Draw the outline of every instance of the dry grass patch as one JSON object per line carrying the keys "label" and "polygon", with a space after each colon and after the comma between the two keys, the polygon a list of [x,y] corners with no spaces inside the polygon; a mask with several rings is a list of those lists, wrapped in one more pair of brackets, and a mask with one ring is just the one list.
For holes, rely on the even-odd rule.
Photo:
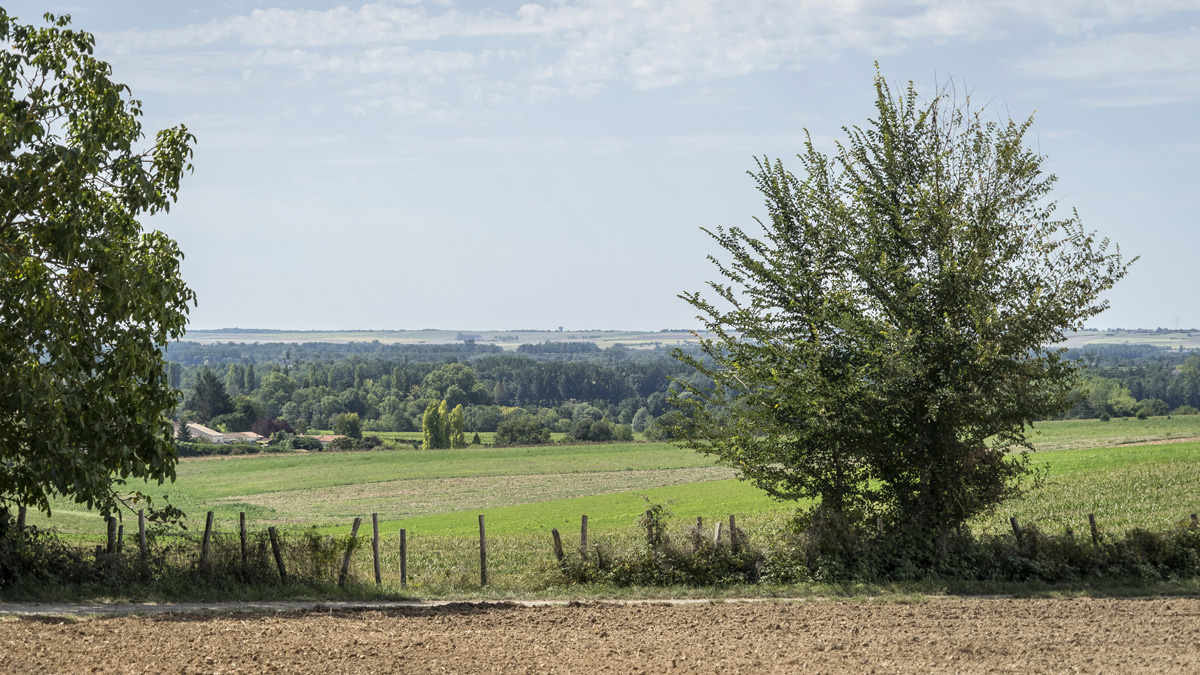
{"label": "dry grass patch", "polygon": [[311,524],[319,520],[348,519],[367,513],[378,512],[393,520],[465,510],[481,510],[514,505],[728,479],[734,477],[734,470],[723,467],[697,467],[691,468],[502,476],[486,476],[401,480],[366,483],[355,487],[336,486],[260,494],[231,496],[217,501],[217,505],[240,503],[255,505],[273,512],[270,522]]}

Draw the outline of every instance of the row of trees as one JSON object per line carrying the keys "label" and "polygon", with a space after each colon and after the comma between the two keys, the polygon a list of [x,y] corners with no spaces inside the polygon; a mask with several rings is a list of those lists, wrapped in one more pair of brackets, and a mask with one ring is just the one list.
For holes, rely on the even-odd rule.
{"label": "row of trees", "polygon": [[447,401],[443,400],[439,403],[430,403],[425,410],[422,421],[423,447],[427,449],[457,449],[466,447],[463,406],[459,404],[452,409],[449,408]]}
{"label": "row of trees", "polygon": [[1101,365],[1099,358],[1087,368],[1087,377],[1073,393],[1073,404],[1066,416],[1074,418],[1120,417],[1138,415],[1160,415],[1170,413],[1186,414],[1200,408],[1200,356],[1185,355],[1190,353],[1171,352],[1150,358],[1104,359]]}
{"label": "row of trees", "polygon": [[462,406],[465,429],[472,431],[494,431],[516,409],[528,410],[551,432],[573,433],[582,421],[607,420],[612,426],[629,425],[635,431],[656,430],[653,421],[669,411],[667,396],[673,378],[693,377],[663,351],[613,360],[601,352],[591,361],[540,361],[517,355],[486,356],[470,362],[425,363],[358,360],[297,364],[227,364],[223,375],[207,366],[187,367],[173,363],[168,372],[178,381],[187,395],[178,417],[221,427],[229,431],[248,430],[257,419],[282,419],[296,429],[330,429],[338,415],[356,413],[366,431],[410,431],[422,429],[429,406],[445,401],[450,411]]}

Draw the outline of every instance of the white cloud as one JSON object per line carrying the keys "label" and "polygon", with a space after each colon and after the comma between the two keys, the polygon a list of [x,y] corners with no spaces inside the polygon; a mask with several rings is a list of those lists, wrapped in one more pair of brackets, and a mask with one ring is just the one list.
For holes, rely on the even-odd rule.
{"label": "white cloud", "polygon": [[1200,72],[1200,30],[1190,29],[1165,33],[1127,33],[1098,38],[1075,44],[1051,47],[1035,58],[1022,65],[1026,71],[1064,79],[1096,79],[1133,74],[1163,72]]}
{"label": "white cloud", "polygon": [[1020,64],[1021,69],[1028,73],[1046,76],[1070,83],[1077,90],[1076,97],[1088,105],[1110,107],[1151,106],[1200,99],[1200,31],[1194,28],[1160,33],[1124,33],[1089,39],[1075,44],[1055,45],[1042,50],[1040,54]]}
{"label": "white cloud", "polygon": [[1195,71],[1200,41],[1194,31],[1180,31],[1165,40],[1155,34],[1135,34],[1070,43],[1078,36],[1124,22],[1156,19],[1200,7],[1200,0],[1059,0],[993,0],[965,3],[955,0],[816,0],[800,4],[789,0],[587,0],[524,4],[510,12],[377,2],[322,10],[273,8],[176,28],[101,34],[101,47],[141,65],[149,89],[217,88],[222,77],[239,80],[250,72],[259,81],[280,86],[334,86],[344,94],[373,86],[402,90],[404,94],[363,98],[352,103],[364,108],[386,107],[398,115],[445,119],[463,118],[463,108],[484,106],[491,115],[565,94],[591,97],[615,83],[646,89],[739,76],[757,72],[801,68],[855,51],[875,55],[900,52],[912,45],[947,40],[973,42],[1031,33],[1056,34],[1066,42],[1024,65],[1027,70],[1057,77],[1099,77],[1095,74],[1170,69]]}

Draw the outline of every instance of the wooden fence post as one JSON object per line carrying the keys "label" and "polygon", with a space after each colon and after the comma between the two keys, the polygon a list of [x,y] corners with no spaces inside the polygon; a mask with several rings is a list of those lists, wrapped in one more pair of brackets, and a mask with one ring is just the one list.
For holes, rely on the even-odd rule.
{"label": "wooden fence post", "polygon": [[123,523],[119,523],[118,525],[116,541],[116,552],[119,553],[123,552]]}
{"label": "wooden fence post", "polygon": [[143,559],[148,558],[148,549],[145,528],[145,519],[144,508],[138,511],[139,523],[139,538],[140,554]]}
{"label": "wooden fence post", "polygon": [[1089,513],[1089,522],[1091,530],[1091,534],[1093,546],[1098,546],[1098,542],[1099,536],[1098,530],[1094,513]]}
{"label": "wooden fence post", "polygon": [[109,516],[107,520],[107,543],[106,552],[110,555],[116,554],[116,540],[117,520],[115,516]]}
{"label": "wooden fence post", "polygon": [[374,566],[375,581],[377,586],[381,586],[381,574],[379,548],[379,530],[377,513],[372,512],[372,523],[373,531],[372,546]]}
{"label": "wooden fence post", "polygon": [[586,560],[588,545],[587,537],[588,531],[588,515],[582,515],[581,523],[580,548],[581,559]]}
{"label": "wooden fence post", "polygon": [[600,545],[596,543],[595,549],[597,565],[598,569],[603,570],[607,570],[607,566],[602,556],[602,551]]}
{"label": "wooden fence post", "polygon": [[18,512],[16,524],[17,531],[19,534],[23,532],[25,528],[27,512],[27,507],[23,505],[18,507]]}
{"label": "wooden fence post", "polygon": [[282,559],[281,549],[278,538],[276,528],[272,526],[268,528],[268,532],[272,548],[273,555],[280,575],[281,583],[286,585],[287,581],[287,575],[283,558]]}
{"label": "wooden fence post", "polygon": [[348,573],[352,554],[356,541],[357,534],[362,518],[356,517],[353,522],[351,535],[347,545],[338,581],[338,588],[344,587]]}
{"label": "wooden fence post", "polygon": [[730,538],[731,549],[734,554],[738,553],[740,543],[736,526],[735,516],[731,514],[729,518]]}
{"label": "wooden fence post", "polygon": [[556,528],[551,530],[555,555],[561,570],[566,577],[568,570],[559,532]]}
{"label": "wooden fence post", "polygon": [[399,529],[399,553],[400,577],[401,587],[407,587],[407,554],[406,533],[406,529]]}
{"label": "wooden fence post", "polygon": [[1015,517],[1010,517],[1010,523],[1013,530],[1016,541],[1019,546],[1022,541],[1022,532],[1018,522]]}
{"label": "wooden fence post", "polygon": [[714,538],[714,545],[719,545],[722,532],[722,523],[719,519],[715,525]]}
{"label": "wooden fence post", "polygon": [[479,523],[480,543],[480,571],[481,585],[484,586],[488,585],[487,563],[485,526],[484,521],[484,514],[478,516]]}
{"label": "wooden fence post", "polygon": [[207,511],[206,524],[202,542],[202,548],[200,562],[200,567],[202,571],[207,570],[208,561],[210,549],[210,543],[214,517],[214,511]]}
{"label": "wooden fence post", "polygon": [[239,531],[240,539],[241,561],[243,568],[247,566],[248,562],[247,539],[246,516],[245,512],[243,511],[239,513]]}

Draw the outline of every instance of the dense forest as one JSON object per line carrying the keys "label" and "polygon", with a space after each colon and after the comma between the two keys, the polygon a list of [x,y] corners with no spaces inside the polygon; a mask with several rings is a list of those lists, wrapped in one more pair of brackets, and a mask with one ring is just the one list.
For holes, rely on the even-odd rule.
{"label": "dense forest", "polygon": [[[170,345],[166,353],[171,382],[186,395],[176,416],[228,431],[332,430],[349,417],[365,432],[422,430],[422,418],[431,405],[462,406],[462,427],[466,433],[496,431],[507,420],[527,434],[566,432],[575,440],[610,440],[630,437],[631,431],[664,438],[677,414],[667,404],[672,379],[698,377],[664,348],[640,350],[617,346],[602,350],[592,343],[566,342],[525,345],[507,352],[494,345],[387,345],[376,342],[283,344],[204,344],[181,342]],[[1085,363],[1084,376],[1073,394],[1067,418],[1102,418],[1195,413],[1200,406],[1200,357],[1191,351],[1169,350],[1147,345],[1102,345],[1068,350],[1065,357]]]}
{"label": "dense forest", "polygon": [[450,409],[463,405],[463,427],[466,432],[495,431],[506,418],[526,417],[545,430],[572,433],[578,440],[604,440],[634,431],[656,436],[666,431],[654,421],[669,413],[666,397],[673,378],[696,377],[666,349],[639,350],[616,346],[602,350],[593,344],[565,342],[524,345],[510,352],[491,345],[385,345],[377,343],[212,344],[174,343],[166,351],[171,382],[186,394],[178,417],[230,431],[251,430],[258,421],[280,419],[297,431],[335,428],[341,415],[355,414],[364,431],[418,431],[429,404],[444,401]]}
{"label": "dense forest", "polygon": [[1082,382],[1073,393],[1072,407],[1064,416],[1071,418],[1102,418],[1137,416],[1143,417],[1171,414],[1196,414],[1200,408],[1200,357],[1195,350],[1174,350],[1145,345],[1098,345],[1067,351],[1067,358],[1082,360],[1086,365]]}

